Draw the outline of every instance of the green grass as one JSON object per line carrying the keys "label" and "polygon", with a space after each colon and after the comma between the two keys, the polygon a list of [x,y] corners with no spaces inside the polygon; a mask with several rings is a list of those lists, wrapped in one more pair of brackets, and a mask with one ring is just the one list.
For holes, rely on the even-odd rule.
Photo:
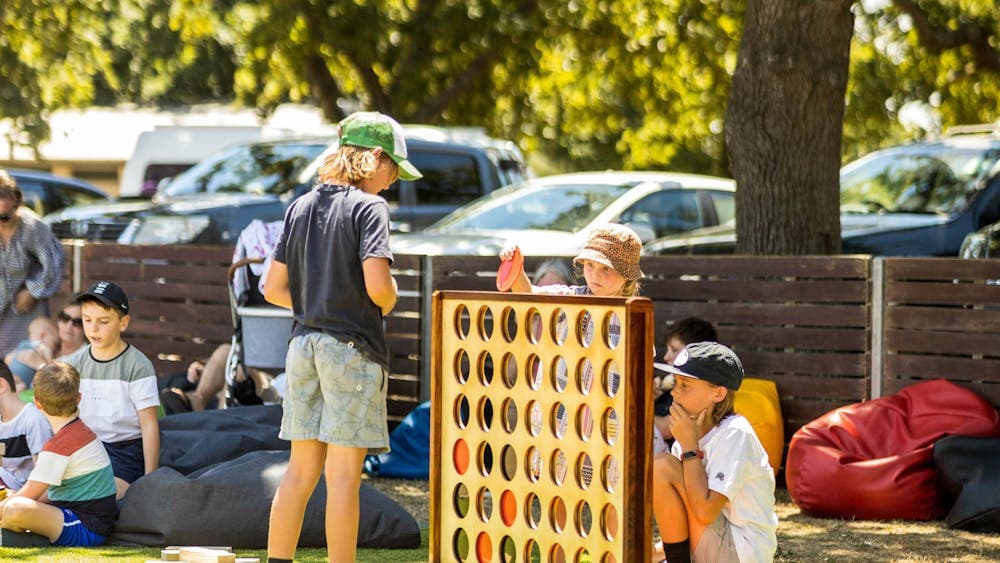
{"label": "green grass", "polygon": [[[0,561],[27,561],[47,563],[96,563],[100,562],[115,563],[144,563],[148,560],[157,560],[160,556],[160,548],[101,547],[97,548],[68,548],[49,547],[45,548],[0,548]],[[429,530],[424,528],[421,532],[422,539],[420,548],[406,550],[358,549],[357,561],[376,563],[413,563],[426,562],[428,558]],[[326,561],[326,550],[321,548],[304,548],[297,551],[295,562],[305,563]],[[259,557],[262,563],[265,561],[266,551],[238,549],[234,551],[238,557]]]}

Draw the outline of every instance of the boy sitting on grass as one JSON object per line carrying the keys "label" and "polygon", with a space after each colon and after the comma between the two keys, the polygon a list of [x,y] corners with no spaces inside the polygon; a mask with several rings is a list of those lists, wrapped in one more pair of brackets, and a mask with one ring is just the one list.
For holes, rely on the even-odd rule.
{"label": "boy sitting on grass", "polygon": [[[57,361],[48,364],[37,371],[34,381],[34,402],[47,419],[55,433],[43,448],[26,484],[19,490],[0,503],[0,527],[18,532],[30,531],[46,537],[56,546],[94,546],[103,544],[113,528],[116,519],[115,482],[108,455],[97,436],[78,417],[80,376],[71,365]],[[47,493],[47,501],[39,500]]]}
{"label": "boy sitting on grass", "polygon": [[122,339],[122,333],[128,328],[131,317],[128,298],[122,288],[111,282],[99,281],[75,298],[81,306],[84,331],[90,343],[63,359],[80,373],[80,416],[104,444],[110,458],[117,485],[117,498],[121,499],[132,482],[158,468],[160,450],[158,418],[159,396],[155,371],[152,364],[145,355]]}

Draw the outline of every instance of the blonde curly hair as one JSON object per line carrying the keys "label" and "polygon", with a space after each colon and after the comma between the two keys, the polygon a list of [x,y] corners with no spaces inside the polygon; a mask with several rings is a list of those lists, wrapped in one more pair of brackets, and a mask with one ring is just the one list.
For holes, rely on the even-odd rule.
{"label": "blonde curly hair", "polygon": [[322,183],[332,184],[347,183],[355,185],[362,181],[373,177],[382,161],[387,163],[391,166],[393,182],[398,176],[399,172],[397,164],[384,152],[377,156],[375,150],[351,145],[343,145],[336,151],[327,156],[318,171],[318,180]]}

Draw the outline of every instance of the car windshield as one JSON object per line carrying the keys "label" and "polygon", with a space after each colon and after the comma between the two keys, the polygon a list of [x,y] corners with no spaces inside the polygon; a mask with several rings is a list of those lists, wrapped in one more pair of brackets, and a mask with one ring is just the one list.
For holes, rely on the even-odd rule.
{"label": "car windshield", "polygon": [[591,222],[611,203],[627,191],[630,186],[602,184],[563,184],[534,187],[529,183],[495,192],[468,205],[451,214],[436,225],[436,229],[455,230],[539,229],[572,232],[580,230]]}
{"label": "car windshield", "polygon": [[922,213],[951,214],[963,209],[975,191],[978,179],[992,162],[987,151],[955,147],[938,150],[933,152],[891,151],[876,154],[845,166],[841,174],[841,211],[847,213]]}
{"label": "car windshield", "polygon": [[297,143],[257,144],[234,146],[207,158],[171,180],[163,190],[163,195],[172,196],[206,192],[243,192],[259,194],[268,193],[277,194],[285,192],[295,186],[299,172],[312,162],[326,147],[326,143]]}

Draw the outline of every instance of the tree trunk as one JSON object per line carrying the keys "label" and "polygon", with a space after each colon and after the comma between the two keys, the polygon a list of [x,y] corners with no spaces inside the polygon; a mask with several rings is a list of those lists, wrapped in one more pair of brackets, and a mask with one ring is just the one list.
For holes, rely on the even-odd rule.
{"label": "tree trunk", "polygon": [[850,0],[748,0],[736,70],[733,78],[726,120],[726,137],[732,173],[737,183],[737,252],[764,255],[838,254],[840,250],[839,181],[841,139],[853,22]]}

